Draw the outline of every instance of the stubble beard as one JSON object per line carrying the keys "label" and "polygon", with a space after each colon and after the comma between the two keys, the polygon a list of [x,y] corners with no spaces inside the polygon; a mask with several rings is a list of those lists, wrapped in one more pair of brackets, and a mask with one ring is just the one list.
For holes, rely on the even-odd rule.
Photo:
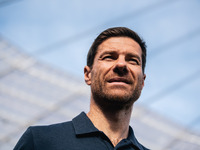
{"label": "stubble beard", "polygon": [[111,91],[109,94],[109,89],[107,92],[105,86],[102,82],[101,84],[101,80],[96,80],[95,79],[94,84],[91,85],[91,90],[93,98],[96,104],[102,109],[110,111],[118,111],[123,109],[127,109],[131,107],[132,107],[133,104],[140,96],[142,88],[142,79],[138,79],[138,82],[136,86],[135,84],[135,87],[131,93],[131,91],[127,91],[124,89],[122,90],[123,94],[119,95],[116,92],[116,94],[113,92]]}

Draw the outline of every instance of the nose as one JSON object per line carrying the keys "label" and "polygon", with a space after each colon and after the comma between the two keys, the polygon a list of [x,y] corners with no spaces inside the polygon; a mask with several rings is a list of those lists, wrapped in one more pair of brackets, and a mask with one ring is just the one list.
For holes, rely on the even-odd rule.
{"label": "nose", "polygon": [[115,68],[114,66],[114,72],[121,76],[126,74],[128,71],[127,67],[127,63],[125,59],[126,58],[120,57],[116,60]]}

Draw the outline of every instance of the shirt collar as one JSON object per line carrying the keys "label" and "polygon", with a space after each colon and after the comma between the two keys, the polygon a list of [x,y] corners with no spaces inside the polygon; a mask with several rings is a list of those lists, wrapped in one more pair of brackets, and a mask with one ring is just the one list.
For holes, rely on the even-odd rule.
{"label": "shirt collar", "polygon": [[76,135],[87,134],[89,133],[100,132],[93,124],[90,119],[89,119],[85,113],[86,112],[83,112],[81,113],[76,117],[73,119],[72,118],[73,127],[74,125]]}
{"label": "shirt collar", "polygon": [[131,141],[133,145],[135,145],[137,147],[141,150],[144,148],[141,146],[141,145],[137,140],[134,134],[133,130],[129,125],[129,134],[127,139]]}
{"label": "shirt collar", "polygon": [[[93,124],[90,119],[89,119],[85,113],[86,112],[81,112],[78,116],[73,119],[72,120],[73,125],[75,130],[76,135],[80,135],[100,132]],[[129,134],[127,139],[130,140],[133,145],[140,149],[143,149],[141,145],[137,140],[135,137],[133,130],[130,126],[129,128]]]}

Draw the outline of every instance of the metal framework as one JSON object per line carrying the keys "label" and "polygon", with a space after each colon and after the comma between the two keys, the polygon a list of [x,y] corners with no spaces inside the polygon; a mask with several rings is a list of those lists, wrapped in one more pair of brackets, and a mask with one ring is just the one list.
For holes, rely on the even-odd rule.
{"label": "metal framework", "polygon": [[[56,70],[35,60],[22,52],[17,48],[2,38],[0,38],[0,134],[0,150],[8,150],[13,148],[19,138],[29,125],[43,125],[66,121],[71,119],[82,111],[87,111],[89,106],[89,89],[83,82],[59,70]],[[141,105],[135,104],[133,113],[130,124],[133,126],[136,135],[141,143],[152,149],[157,150],[163,149],[168,150],[173,150],[200,149],[200,136],[193,133],[188,129],[186,129],[155,113]]]}

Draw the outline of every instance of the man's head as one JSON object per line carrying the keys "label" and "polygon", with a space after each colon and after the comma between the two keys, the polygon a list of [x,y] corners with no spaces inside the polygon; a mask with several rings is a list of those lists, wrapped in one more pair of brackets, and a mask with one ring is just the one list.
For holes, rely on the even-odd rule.
{"label": "man's head", "polygon": [[142,69],[144,74],[146,62],[146,45],[144,41],[139,37],[137,33],[125,27],[116,27],[114,28],[110,28],[104,31],[100,34],[99,35],[94,41],[88,52],[87,59],[87,66],[89,66],[91,68],[93,65],[94,59],[98,49],[99,45],[107,39],[113,37],[128,37],[132,39],[137,42],[140,46],[142,50]]}
{"label": "man's head", "polygon": [[129,29],[125,28],[111,28],[101,33],[97,38],[90,49],[88,55],[88,62],[84,69],[85,79],[86,83],[91,86],[92,98],[97,105],[103,108],[103,107],[107,106],[107,108],[117,106],[114,108],[120,109],[129,106],[135,102],[139,97],[144,84],[145,77],[144,70],[146,58],[146,50],[144,42],[142,41],[136,33]]}

